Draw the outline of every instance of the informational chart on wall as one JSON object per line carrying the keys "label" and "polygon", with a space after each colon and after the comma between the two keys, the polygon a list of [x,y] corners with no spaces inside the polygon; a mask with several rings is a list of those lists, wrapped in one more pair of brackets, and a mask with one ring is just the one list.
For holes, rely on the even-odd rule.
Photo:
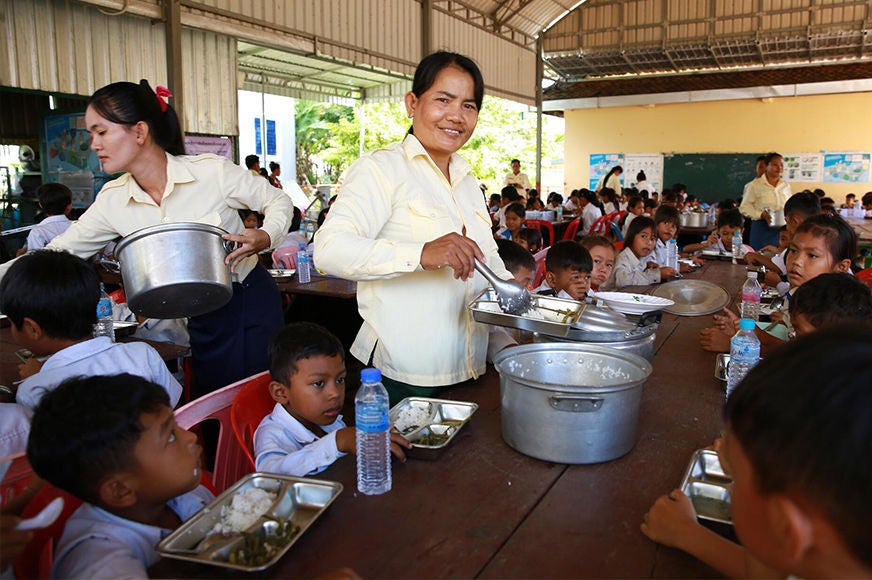
{"label": "informational chart on wall", "polygon": [[782,178],[788,182],[812,182],[819,183],[823,180],[821,178],[823,159],[822,153],[787,153],[783,155],[784,172]]}
{"label": "informational chart on wall", "polygon": [[658,153],[640,153],[638,154],[626,154],[623,166],[623,181],[624,187],[633,187],[637,182],[636,178],[640,170],[644,172],[648,182],[652,184],[654,191],[660,192],[663,188],[663,155]]}
{"label": "informational chart on wall", "polygon": [[[624,166],[624,154],[618,153],[609,153],[605,154],[590,154],[590,182],[589,189],[594,190],[599,182],[609,171],[613,167],[617,165]],[[624,173],[621,177],[622,184],[626,184],[626,167]]]}
{"label": "informational chart on wall", "polygon": [[872,153],[866,152],[823,152],[823,183],[832,183],[864,184],[870,182],[870,162],[872,162]]}

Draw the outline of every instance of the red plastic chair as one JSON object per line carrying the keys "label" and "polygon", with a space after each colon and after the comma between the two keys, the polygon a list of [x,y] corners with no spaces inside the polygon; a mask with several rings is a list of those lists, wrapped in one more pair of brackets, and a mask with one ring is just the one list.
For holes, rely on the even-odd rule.
{"label": "red plastic chair", "polygon": [[17,454],[11,455],[0,459],[0,463],[12,462],[0,483],[0,507],[4,506],[13,498],[21,493],[30,481],[33,474],[33,470],[27,458],[26,453],[22,452]]}
{"label": "red plastic chair", "polygon": [[34,536],[13,563],[16,578],[49,578],[53,561],[54,547],[61,538],[66,522],[76,509],[82,504],[82,500],[66,492],[46,483],[27,505],[20,516],[26,518],[34,516],[57,497],[61,497],[65,500],[61,514],[55,522],[46,528],[34,531]]}
{"label": "red plastic chair", "polygon": [[550,222],[545,220],[531,219],[526,219],[524,223],[525,227],[534,227],[538,228],[542,231],[544,240],[543,241],[543,246],[551,246],[555,240],[555,236],[553,224]]}
{"label": "red plastic chair", "polygon": [[534,255],[536,266],[535,272],[531,284],[531,290],[534,290],[541,285],[545,277],[545,260],[550,246],[541,250]]}
{"label": "red plastic chair", "polygon": [[872,287],[872,268],[867,268],[856,273],[856,277],[869,286]]}
{"label": "red plastic chair", "polygon": [[264,372],[249,379],[235,397],[231,407],[231,424],[236,438],[247,458],[251,468],[255,470],[255,459],[253,447],[253,435],[262,419],[271,412],[275,404],[268,387],[271,380],[270,372]]}
{"label": "red plastic chair", "polygon": [[571,221],[567,226],[565,230],[563,235],[562,240],[574,240],[583,218],[579,217]]}
{"label": "red plastic chair", "polygon": [[246,455],[233,434],[230,417],[232,404],[236,395],[252,378],[248,377],[197,399],[181,407],[175,411],[176,420],[179,426],[185,429],[189,429],[209,419],[217,420],[220,426],[214,467],[210,478],[216,491],[221,492],[251,471]]}

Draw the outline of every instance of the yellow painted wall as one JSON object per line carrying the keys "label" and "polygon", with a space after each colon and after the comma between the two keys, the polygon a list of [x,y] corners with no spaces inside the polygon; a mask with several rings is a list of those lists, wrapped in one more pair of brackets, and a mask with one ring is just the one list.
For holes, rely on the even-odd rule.
{"label": "yellow painted wall", "polygon": [[[872,151],[872,92],[844,94],[760,99],[566,110],[565,169],[566,190],[589,186],[589,154],[598,153],[763,153],[769,151],[796,153],[843,150]],[[846,193],[853,192],[859,195],[872,190],[872,184],[791,183],[793,192],[820,187],[840,205]]]}

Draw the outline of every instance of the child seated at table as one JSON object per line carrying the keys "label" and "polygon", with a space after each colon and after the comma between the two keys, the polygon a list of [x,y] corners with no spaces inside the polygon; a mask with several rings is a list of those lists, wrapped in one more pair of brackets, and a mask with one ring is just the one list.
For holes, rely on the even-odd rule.
{"label": "child seated at table", "polygon": [[644,200],[639,196],[630,196],[627,206],[627,213],[624,220],[622,228],[622,236],[626,238],[628,227],[637,216],[643,215],[645,209]]}
{"label": "child seated at table", "polygon": [[860,323],[872,326],[872,289],[856,277],[847,273],[826,273],[813,278],[796,289],[789,303],[790,323],[796,336],[803,336],[821,328],[839,324],[852,323]]}
{"label": "child seated at table", "polygon": [[528,250],[531,254],[535,254],[542,249],[543,239],[541,231],[537,228],[523,228],[518,233],[517,239],[511,240]]}
{"label": "child seated at table", "polygon": [[526,217],[526,210],[524,206],[521,202],[513,202],[506,206],[504,214],[505,222],[505,228],[498,231],[496,236],[500,236],[505,239],[509,239],[517,242],[518,238],[518,234],[524,227],[524,221]]}
{"label": "child seated at table", "polygon": [[[786,266],[790,288],[785,296],[788,300],[805,283],[825,273],[849,272],[853,257],[856,253],[857,242],[854,230],[841,217],[822,214],[808,219],[798,226],[789,246]],[[728,352],[730,347],[729,339],[735,333],[738,322],[737,314],[725,308],[722,313],[714,317],[715,326],[700,331],[700,344],[706,350],[718,352]],[[781,336],[775,336],[758,328],[756,332],[761,344],[761,353],[765,355],[768,350],[783,343],[783,339],[792,331],[789,317],[785,316],[782,322],[787,329],[774,327],[768,330],[782,330]],[[772,317],[774,322],[779,322],[778,313],[773,312]]]}
{"label": "child seated at table", "polygon": [[[679,222],[679,212],[675,207],[668,205],[661,205],[655,212],[654,216],[657,238],[652,256],[659,266],[669,266],[667,255],[667,246],[670,240],[676,238],[678,232]],[[681,262],[679,265],[679,272],[683,273],[691,270],[690,266]]]}
{"label": "child seated at table", "polygon": [[591,234],[581,239],[579,242],[591,255],[592,263],[593,268],[591,272],[591,287],[589,294],[594,296],[596,291],[603,290],[608,290],[610,286],[614,286],[613,276],[616,258],[616,251],[611,241],[607,238],[598,234]]}
{"label": "child seated at table", "polygon": [[872,536],[869,532],[871,472],[864,457],[869,457],[869,418],[872,414],[872,391],[869,387],[867,364],[872,357],[872,334],[868,326],[836,326],[797,339],[761,361],[729,396],[724,414],[728,430],[718,449],[723,467],[732,478],[731,504],[733,524],[742,546],[729,541],[698,523],[691,501],[678,489],[658,499],[644,518],[641,529],[651,540],[684,550],[729,577],[812,577],[855,578],[872,576]]}
{"label": "child seated at table", "polygon": [[[719,213],[716,219],[716,230],[711,233],[705,241],[695,244],[689,244],[683,247],[682,252],[689,253],[707,249],[732,255],[732,243],[736,230],[742,236],[744,225],[744,216],[736,209],[732,210],[724,210]],[[741,255],[744,257],[747,254],[755,251],[751,246],[743,244]]]}
{"label": "child seated at table", "polygon": [[658,206],[657,193],[655,192],[651,195],[655,196],[644,200],[644,210],[642,215],[646,217],[652,217]]}
{"label": "child seated at table", "polygon": [[[272,412],[263,419],[254,434],[254,452],[257,471],[302,476],[321,472],[342,455],[356,452],[356,431],[354,427],[346,427],[341,414],[345,398],[346,371],[343,346],[337,338],[321,326],[313,323],[302,322],[287,325],[272,339],[269,350],[271,380],[268,391],[276,402]],[[410,443],[397,433],[391,433],[391,452],[405,462],[404,448],[410,448]]]}
{"label": "child seated at table", "polygon": [[48,216],[30,230],[25,246],[20,253],[42,249],[54,238],[67,230],[72,222],[67,218],[72,208],[72,192],[66,185],[59,183],[47,183],[40,186],[37,190],[37,196],[39,200],[39,205]]}
{"label": "child seated at table", "polygon": [[677,273],[671,267],[659,265],[653,258],[652,254],[656,242],[655,223],[650,217],[640,216],[633,220],[624,243],[624,249],[617,255],[614,274],[615,278],[614,288],[618,289],[632,285],[645,285],[658,283],[663,280],[673,277]]}
{"label": "child seated at table", "polygon": [[146,578],[146,569],[160,559],[154,547],[161,539],[213,499],[213,494],[201,485],[201,448],[195,435],[177,426],[165,389],[136,375],[119,375],[80,377],[67,380],[43,397],[34,413],[28,445],[28,458],[36,473],[55,486],[85,501],[69,518],[55,552],[51,577],[68,578]]}
{"label": "child seated at table", "polygon": [[[499,255],[508,271],[513,275],[515,282],[525,287],[529,287],[536,269],[536,263],[532,253],[526,249],[520,244],[510,240],[500,239],[496,240]],[[537,231],[539,230],[528,229],[523,231]]]}
{"label": "child seated at table", "polygon": [[584,301],[590,288],[591,274],[593,267],[591,255],[583,246],[576,242],[568,240],[558,242],[551,246],[545,259],[545,278],[541,285],[536,289],[536,293],[579,301]]}
{"label": "child seated at table", "polygon": [[[14,263],[0,282],[0,310],[10,319],[13,338],[35,356],[19,367],[23,380],[17,388],[16,402],[32,409],[43,395],[69,377],[114,374],[125,372],[140,376],[161,385],[167,392],[173,407],[181,397],[182,388],[156,350],[144,342],[115,343],[108,337],[92,337],[100,291],[99,280],[94,269],[82,259],[65,252],[49,250],[40,250],[22,256]],[[42,364],[36,357],[49,357]]]}

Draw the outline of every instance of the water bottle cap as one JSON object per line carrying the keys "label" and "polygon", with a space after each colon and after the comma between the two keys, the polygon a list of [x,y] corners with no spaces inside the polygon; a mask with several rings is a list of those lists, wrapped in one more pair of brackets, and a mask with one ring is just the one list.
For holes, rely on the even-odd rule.
{"label": "water bottle cap", "polygon": [[747,318],[742,318],[740,321],[739,328],[742,330],[754,330],[756,326],[755,320]]}
{"label": "water bottle cap", "polygon": [[300,243],[299,245],[299,249],[301,250],[305,250],[307,245],[304,243]]}
{"label": "water bottle cap", "polygon": [[382,377],[380,370],[375,368],[366,368],[361,371],[361,382],[366,382],[371,383],[376,382],[380,382]]}

